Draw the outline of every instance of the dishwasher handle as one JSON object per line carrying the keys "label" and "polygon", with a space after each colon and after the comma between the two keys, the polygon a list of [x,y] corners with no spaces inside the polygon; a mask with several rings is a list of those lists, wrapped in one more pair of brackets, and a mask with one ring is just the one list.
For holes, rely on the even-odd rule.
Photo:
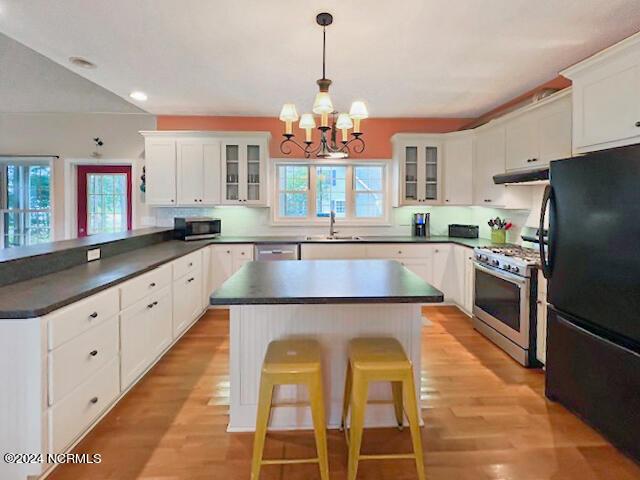
{"label": "dishwasher handle", "polygon": [[299,244],[283,244],[281,245],[262,245],[264,246],[256,245],[255,248],[255,259],[258,261],[267,261],[290,260],[299,260]]}

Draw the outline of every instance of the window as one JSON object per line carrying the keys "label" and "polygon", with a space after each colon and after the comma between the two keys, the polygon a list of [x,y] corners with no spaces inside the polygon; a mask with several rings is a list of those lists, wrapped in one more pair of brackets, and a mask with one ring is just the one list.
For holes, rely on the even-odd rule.
{"label": "window", "polygon": [[28,245],[51,241],[51,166],[49,160],[37,160],[15,159],[0,159],[0,246],[5,248]]}
{"label": "window", "polygon": [[287,218],[303,218],[308,216],[308,208],[309,203],[308,199],[309,191],[309,167],[305,165],[301,166],[293,165],[282,165],[279,170],[279,216]]}
{"label": "window", "polygon": [[276,196],[277,206],[274,210],[276,222],[324,224],[332,211],[336,212],[336,218],[345,222],[364,223],[381,223],[386,220],[387,210],[385,202],[386,196],[386,164],[372,162],[341,164],[300,163],[293,164],[278,164],[276,169],[278,190]]}
{"label": "window", "polygon": [[115,233],[127,230],[127,178],[126,174],[113,174],[89,173],[87,180],[87,194],[88,222],[87,231],[89,235],[100,233]]}
{"label": "window", "polygon": [[381,217],[384,213],[384,195],[383,168],[380,166],[354,166],[355,213],[356,217],[372,218]]}

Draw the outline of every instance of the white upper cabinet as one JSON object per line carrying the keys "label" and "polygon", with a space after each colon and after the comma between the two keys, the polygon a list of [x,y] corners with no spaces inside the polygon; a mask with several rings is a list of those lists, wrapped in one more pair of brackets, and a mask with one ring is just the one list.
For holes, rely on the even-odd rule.
{"label": "white upper cabinet", "polygon": [[150,205],[169,206],[211,206],[223,204],[266,206],[268,196],[266,190],[269,133],[258,132],[237,132],[231,135],[225,132],[185,132],[151,131],[141,133],[145,136],[146,178],[146,203]]}
{"label": "white upper cabinet", "polygon": [[619,43],[565,70],[561,74],[573,81],[573,149],[576,154],[631,144],[640,143],[640,34],[636,34]]}
{"label": "white upper cabinet", "polygon": [[503,125],[496,127],[490,127],[478,132],[475,141],[473,196],[474,205],[491,206],[504,206],[504,193],[505,187],[502,185],[496,185],[493,181],[493,176],[500,173],[504,173],[505,169],[505,129]]}
{"label": "white upper cabinet", "polygon": [[396,164],[397,192],[397,202],[398,206],[413,205],[437,204],[442,203],[441,193],[442,189],[442,160],[443,142],[428,135],[410,135],[398,134],[393,137],[394,147],[394,159]]}
{"label": "white upper cabinet", "polygon": [[571,156],[571,135],[572,125],[571,98],[568,92],[562,92],[530,106],[513,116],[509,116],[505,122],[505,142],[506,170],[510,171],[546,167],[550,161]]}
{"label": "white upper cabinet", "polygon": [[174,139],[170,138],[161,138],[145,137],[145,155],[146,203],[153,205],[176,205],[176,143]]}
{"label": "white upper cabinet", "polygon": [[456,133],[447,135],[444,146],[444,201],[445,205],[471,205],[473,202],[473,136],[472,132],[465,132],[460,134]]}
{"label": "white upper cabinet", "polygon": [[222,204],[267,206],[267,142],[260,139],[228,139],[222,142],[222,174],[223,183]]}
{"label": "white upper cabinet", "polygon": [[209,139],[198,138],[194,139],[178,139],[177,144],[177,196],[179,205],[215,205],[220,203],[220,142],[216,139]]}

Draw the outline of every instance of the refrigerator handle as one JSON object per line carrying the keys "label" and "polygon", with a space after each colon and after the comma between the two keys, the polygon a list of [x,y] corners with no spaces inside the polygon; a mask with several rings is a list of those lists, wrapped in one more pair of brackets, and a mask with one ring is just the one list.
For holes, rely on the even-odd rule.
{"label": "refrigerator handle", "polygon": [[552,185],[548,185],[545,187],[540,214],[540,220],[538,232],[539,247],[543,276],[548,279],[551,277],[551,269],[548,257],[547,256],[551,247],[551,232],[549,227],[548,234],[548,244],[545,252],[544,231],[544,227],[547,207],[550,203],[553,192]]}

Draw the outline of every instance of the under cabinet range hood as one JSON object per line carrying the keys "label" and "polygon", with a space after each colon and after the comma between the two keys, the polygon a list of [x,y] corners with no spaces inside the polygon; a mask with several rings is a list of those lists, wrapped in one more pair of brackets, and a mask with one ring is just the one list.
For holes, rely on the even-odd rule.
{"label": "under cabinet range hood", "polygon": [[549,180],[549,167],[519,172],[510,172],[494,175],[493,180],[495,184],[546,184]]}

